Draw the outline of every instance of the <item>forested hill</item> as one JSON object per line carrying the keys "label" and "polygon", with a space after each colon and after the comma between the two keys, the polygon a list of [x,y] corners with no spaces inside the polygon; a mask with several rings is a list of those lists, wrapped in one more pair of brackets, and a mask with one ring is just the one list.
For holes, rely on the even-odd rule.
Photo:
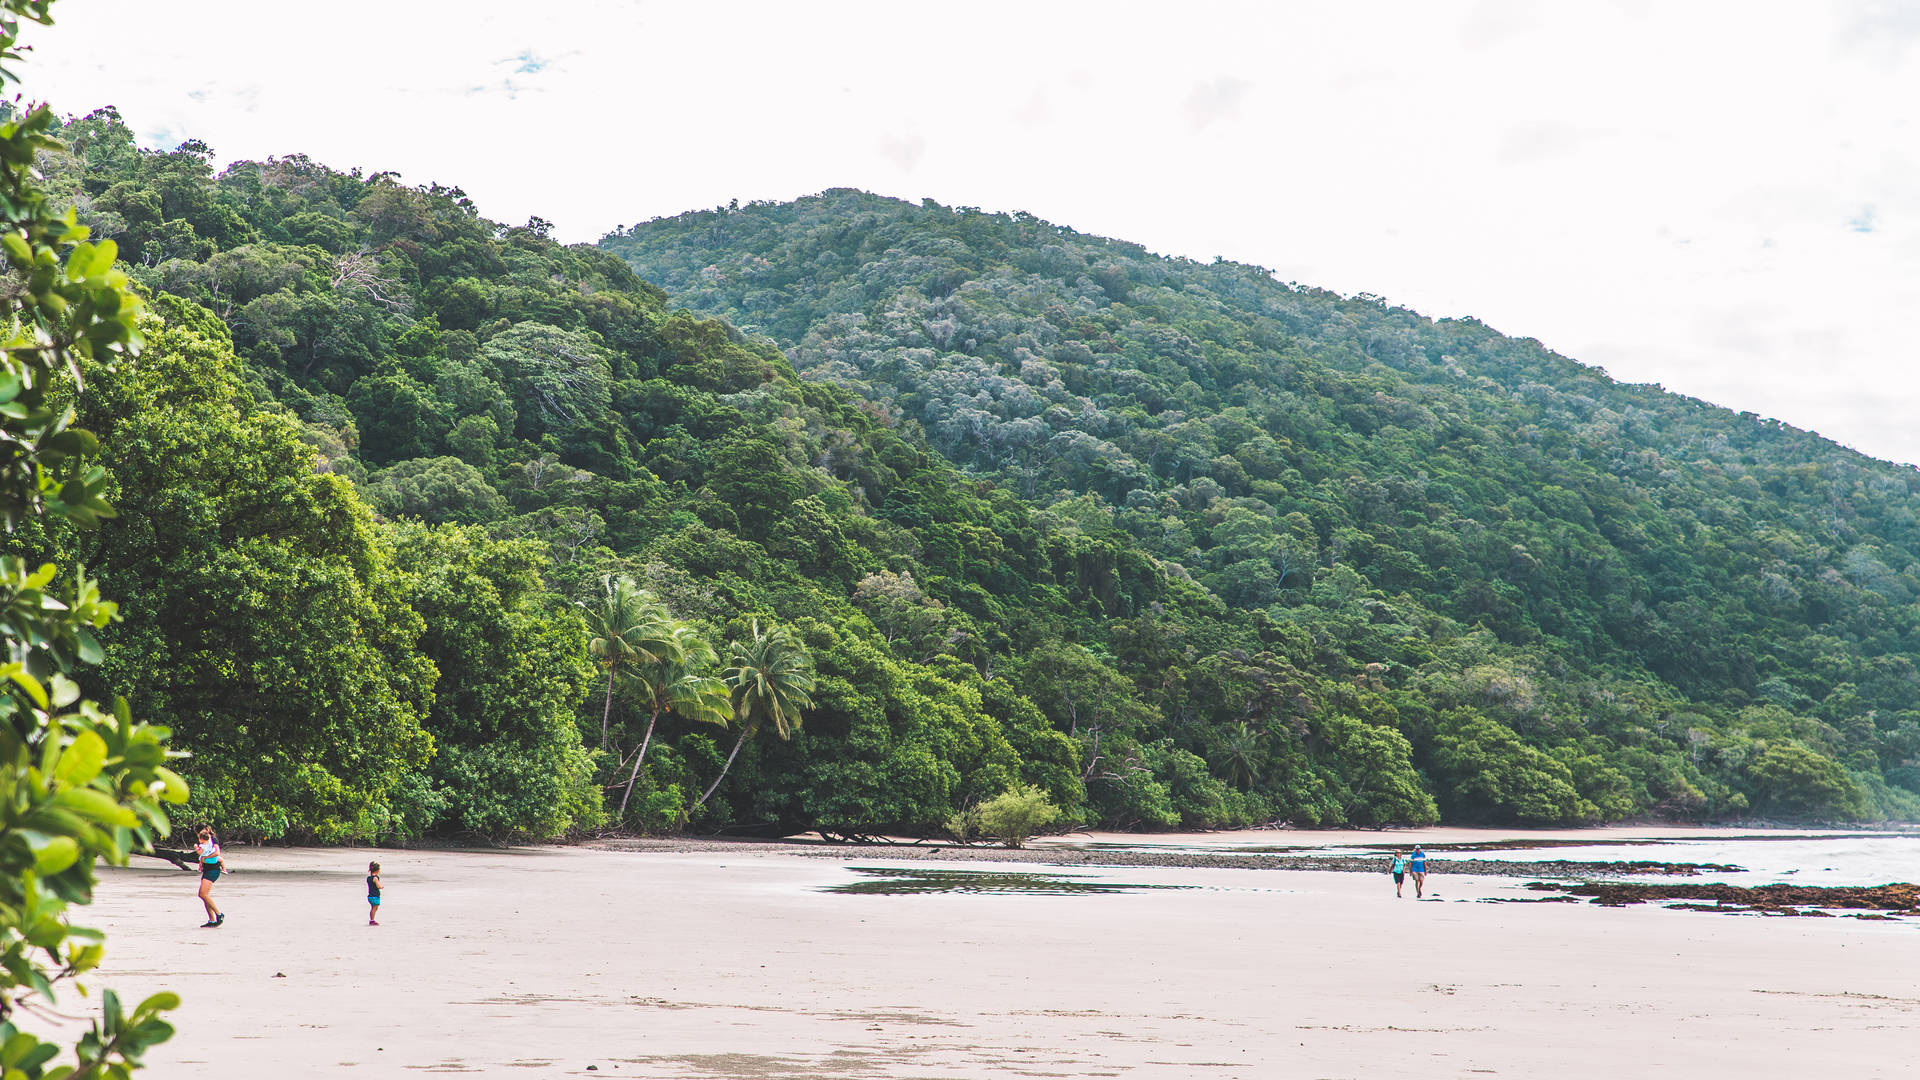
{"label": "forested hill", "polygon": [[[38,163],[46,184],[152,297],[140,362],[89,379],[79,421],[100,436],[116,520],[89,534],[21,529],[6,549],[95,572],[125,618],[102,633],[96,694],[124,693],[140,718],[172,727],[200,815],[232,834],[283,837],[552,836],[587,828],[940,833],[987,800],[1034,785],[1074,823],[1143,827],[1463,821],[1580,822],[1629,817],[1871,819],[1920,813],[1908,473],[1839,453],[1817,440],[1607,380],[1486,329],[1280,287],[1247,268],[1176,263],[1030,221],[909,206],[856,194],[658,222],[597,248],[486,220],[459,189],[332,169],[300,156],[214,168],[208,146],[144,152],[111,109],[66,122]],[[775,720],[716,677],[772,665],[795,693]]]}
{"label": "forested hill", "polygon": [[[1444,732],[1489,723],[1563,759],[1591,752],[1632,776],[1631,795],[1608,812],[1647,807],[1639,761],[1679,759],[1764,799],[1764,777],[1819,765],[1801,750],[1839,762],[1870,801],[1911,813],[1919,743],[1920,533],[1914,514],[1920,471],[1866,458],[1802,430],[1631,384],[1470,320],[1431,320],[1381,302],[1282,283],[1255,267],[1172,259],[1034,219],[836,190],[787,204],[758,204],[655,220],[602,240],[678,302],[775,337],[803,377],[849,387],[967,471],[1042,505],[1122,533],[1232,606],[1311,633],[1317,671],[1413,690],[1442,717],[1440,742],[1402,717],[1429,777],[1447,775]],[[1479,628],[1501,644],[1465,663],[1443,645]],[[1692,793],[1650,794],[1654,802],[1685,803]],[[1830,774],[1818,785],[1838,795],[1849,786]]]}

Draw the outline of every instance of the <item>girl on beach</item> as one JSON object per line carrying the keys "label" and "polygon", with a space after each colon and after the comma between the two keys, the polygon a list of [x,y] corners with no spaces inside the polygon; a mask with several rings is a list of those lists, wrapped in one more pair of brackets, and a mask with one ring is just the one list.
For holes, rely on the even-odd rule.
{"label": "girl on beach", "polygon": [[207,920],[201,928],[219,927],[224,921],[224,915],[211,898],[212,888],[225,869],[222,850],[211,828],[203,825],[198,831],[195,851],[200,871],[198,894],[207,914]]}
{"label": "girl on beach", "polygon": [[381,901],[380,863],[375,861],[369,863],[369,872],[366,877],[366,881],[370,911],[369,918],[369,925],[378,925],[377,918]]}
{"label": "girl on beach", "polygon": [[1403,895],[1406,861],[1405,857],[1397,853],[1393,856],[1391,868],[1392,877],[1396,888],[1396,897],[1400,899]]}

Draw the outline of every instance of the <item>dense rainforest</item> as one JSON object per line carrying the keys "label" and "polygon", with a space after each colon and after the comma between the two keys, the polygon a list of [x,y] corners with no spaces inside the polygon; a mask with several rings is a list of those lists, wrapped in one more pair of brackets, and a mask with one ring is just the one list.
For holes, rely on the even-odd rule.
{"label": "dense rainforest", "polygon": [[934,833],[1005,791],[1035,786],[1074,823],[1134,827],[1461,822],[1573,823],[1637,817],[1856,820],[1920,816],[1920,696],[1915,695],[1920,536],[1910,504],[1920,476],[1784,426],[1631,385],[1489,329],[1280,283],[1253,267],[1172,260],[1030,219],[849,193],[651,221],[592,245],[560,245],[539,218],[511,228],[484,219],[463,192],[283,158],[214,168],[206,145],[145,152],[112,109],[65,121],[40,171],[150,299],[141,359],[91,378],[79,420],[101,437],[117,520],[90,532],[30,524],[6,542],[17,552],[84,564],[122,605],[89,692],[126,694],[137,717],[172,728],[198,814],[259,837],[553,836],[590,828]]}
{"label": "dense rainforest", "polygon": [[[1145,550],[1167,571],[1279,629],[1307,632],[1315,675],[1379,685],[1428,785],[1450,817],[1504,811],[1537,818],[1665,812],[1913,813],[1920,699],[1913,660],[1920,643],[1920,534],[1914,513],[1920,470],[1869,459],[1802,430],[1648,387],[1631,385],[1472,320],[1431,320],[1384,302],[1282,283],[1254,266],[1173,259],[1038,220],[836,190],[788,204],[737,206],[649,222],[602,241],[681,303],[775,338],[803,377],[847,386],[971,475]],[[1195,660],[1119,664],[1175,741],[1219,763],[1236,721],[1254,720],[1256,768],[1278,731],[1267,713],[1225,718],[1176,688]],[[1468,763],[1488,757],[1509,763],[1485,772]]]}

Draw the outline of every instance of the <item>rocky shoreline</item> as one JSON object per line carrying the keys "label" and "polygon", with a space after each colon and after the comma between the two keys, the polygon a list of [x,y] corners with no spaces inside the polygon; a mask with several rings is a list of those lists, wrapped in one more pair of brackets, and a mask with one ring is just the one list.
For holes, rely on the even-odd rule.
{"label": "rocky shoreline", "polygon": [[1782,884],[1744,887],[1716,883],[1689,884],[1591,883],[1576,885],[1535,882],[1526,886],[1531,890],[1562,893],[1567,898],[1588,897],[1602,906],[1624,906],[1652,902],[1681,901],[1667,906],[1691,910],[1795,916],[1831,917],[1834,910],[1878,912],[1854,917],[1879,918],[1920,914],[1920,886],[1904,883],[1867,887],[1841,886],[1798,886]]}
{"label": "rocky shoreline", "polygon": [[[927,843],[832,843],[817,841],[795,841],[619,838],[596,841],[587,846],[613,851],[774,853],[845,861],[866,858],[915,861],[1025,863],[1054,866],[1252,869],[1386,874],[1390,866],[1390,855],[1291,855],[1085,850],[1047,846],[1023,849]],[[1502,860],[1428,857],[1430,872],[1437,874],[1538,878],[1584,878],[1645,875],[1695,876],[1702,873],[1736,872],[1741,868],[1727,865],[1641,861]]]}

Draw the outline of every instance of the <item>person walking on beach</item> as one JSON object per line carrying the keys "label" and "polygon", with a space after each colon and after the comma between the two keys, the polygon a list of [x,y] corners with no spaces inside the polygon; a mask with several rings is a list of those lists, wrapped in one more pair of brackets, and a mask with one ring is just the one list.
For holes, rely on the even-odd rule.
{"label": "person walking on beach", "polygon": [[1410,857],[1410,868],[1416,891],[1416,899],[1423,899],[1424,887],[1424,880],[1426,876],[1426,854],[1420,846],[1416,845]]}
{"label": "person walking on beach", "polygon": [[200,871],[198,895],[206,911],[207,919],[201,928],[216,928],[224,923],[224,915],[211,898],[212,889],[225,869],[223,854],[217,838],[210,827],[204,825],[198,830],[195,851]]}
{"label": "person walking on beach", "polygon": [[380,865],[377,861],[369,862],[369,872],[366,877],[367,895],[370,910],[369,917],[369,926],[378,926],[377,917],[381,903]]}
{"label": "person walking on beach", "polygon": [[1396,889],[1396,898],[1403,897],[1403,892],[1406,864],[1406,858],[1400,854],[1395,853],[1392,859],[1391,872]]}

